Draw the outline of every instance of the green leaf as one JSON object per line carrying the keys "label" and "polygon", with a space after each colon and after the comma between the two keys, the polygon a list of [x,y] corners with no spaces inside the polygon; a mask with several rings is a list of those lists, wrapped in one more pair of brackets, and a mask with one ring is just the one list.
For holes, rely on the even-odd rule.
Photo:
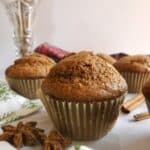
{"label": "green leaf", "polygon": [[16,96],[16,93],[11,90],[7,85],[8,84],[6,84],[1,81],[0,82],[0,101],[7,101],[12,95],[15,96]]}
{"label": "green leaf", "polygon": [[23,108],[34,109],[32,108],[38,107],[38,104],[34,103],[29,100],[27,101],[23,104]]}
{"label": "green leaf", "polygon": [[75,150],[80,150],[80,145],[76,145],[75,148]]}

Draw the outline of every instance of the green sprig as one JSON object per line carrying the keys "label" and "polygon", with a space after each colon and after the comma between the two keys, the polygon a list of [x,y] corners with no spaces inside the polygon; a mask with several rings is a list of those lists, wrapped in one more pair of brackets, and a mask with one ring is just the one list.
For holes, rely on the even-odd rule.
{"label": "green sprig", "polygon": [[75,148],[75,150],[80,150],[81,145],[80,147],[80,145],[76,145]]}

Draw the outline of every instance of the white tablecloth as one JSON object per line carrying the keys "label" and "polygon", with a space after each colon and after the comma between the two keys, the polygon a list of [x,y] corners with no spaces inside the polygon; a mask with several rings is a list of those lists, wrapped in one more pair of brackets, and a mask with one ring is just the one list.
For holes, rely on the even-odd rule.
{"label": "white tablecloth", "polygon": [[[80,142],[74,142],[74,144],[79,143],[77,144],[86,145],[94,149],[95,150],[150,150],[150,119],[149,119],[142,121],[137,122],[133,121],[133,116],[134,114],[147,111],[147,109],[145,103],[139,107],[129,114],[124,114],[120,113],[120,115],[114,127],[111,132],[109,132],[107,136],[106,136],[102,139],[96,141],[90,142],[78,143]],[[43,110],[35,114],[24,119],[22,120],[25,121],[38,121],[38,126],[47,130],[45,131],[47,132],[53,128],[53,125],[47,114],[44,110]],[[0,150],[9,150],[8,145],[4,143],[0,144]],[[30,150],[32,149],[39,150],[41,149],[40,147],[28,148],[26,147],[22,149],[25,150]],[[4,77],[3,73],[4,72],[0,71],[0,77]],[[129,97],[126,98],[129,99]]]}

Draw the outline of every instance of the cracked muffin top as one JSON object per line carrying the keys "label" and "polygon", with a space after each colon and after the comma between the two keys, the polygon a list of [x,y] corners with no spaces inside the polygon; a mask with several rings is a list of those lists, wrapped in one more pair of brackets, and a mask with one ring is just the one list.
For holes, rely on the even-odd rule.
{"label": "cracked muffin top", "polygon": [[42,78],[47,76],[50,70],[55,64],[55,62],[51,59],[46,56],[45,56],[41,54],[35,53],[34,54],[26,56],[23,57],[16,60],[15,60],[14,64],[10,66],[6,69],[5,73],[7,77],[18,78],[22,78],[20,79],[26,78],[24,79],[31,78]]}
{"label": "cracked muffin top", "polygon": [[127,56],[122,58],[117,61],[114,65],[115,66],[117,70],[121,71],[125,71],[140,72],[150,72],[150,57],[145,55],[134,55],[132,56]]}
{"label": "cracked muffin top", "polygon": [[146,98],[150,99],[150,81],[148,81],[144,86],[142,90],[144,95]]}
{"label": "cracked muffin top", "polygon": [[120,96],[126,92],[127,90],[127,86],[126,82],[123,78],[113,66],[105,60],[91,52],[90,52],[83,51],[76,54],[69,56],[62,60],[53,67],[45,80],[42,85],[42,91],[46,94],[59,99],[73,101],[81,101],[106,100],[116,98]]}

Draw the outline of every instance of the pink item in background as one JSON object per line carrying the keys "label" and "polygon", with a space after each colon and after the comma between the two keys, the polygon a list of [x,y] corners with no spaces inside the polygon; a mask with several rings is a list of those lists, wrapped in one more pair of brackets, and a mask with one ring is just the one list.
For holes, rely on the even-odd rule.
{"label": "pink item in background", "polygon": [[70,54],[71,53],[67,51],[60,48],[54,46],[47,43],[42,43],[44,44],[39,45],[34,51],[48,56],[55,60],[57,62],[66,56]]}

